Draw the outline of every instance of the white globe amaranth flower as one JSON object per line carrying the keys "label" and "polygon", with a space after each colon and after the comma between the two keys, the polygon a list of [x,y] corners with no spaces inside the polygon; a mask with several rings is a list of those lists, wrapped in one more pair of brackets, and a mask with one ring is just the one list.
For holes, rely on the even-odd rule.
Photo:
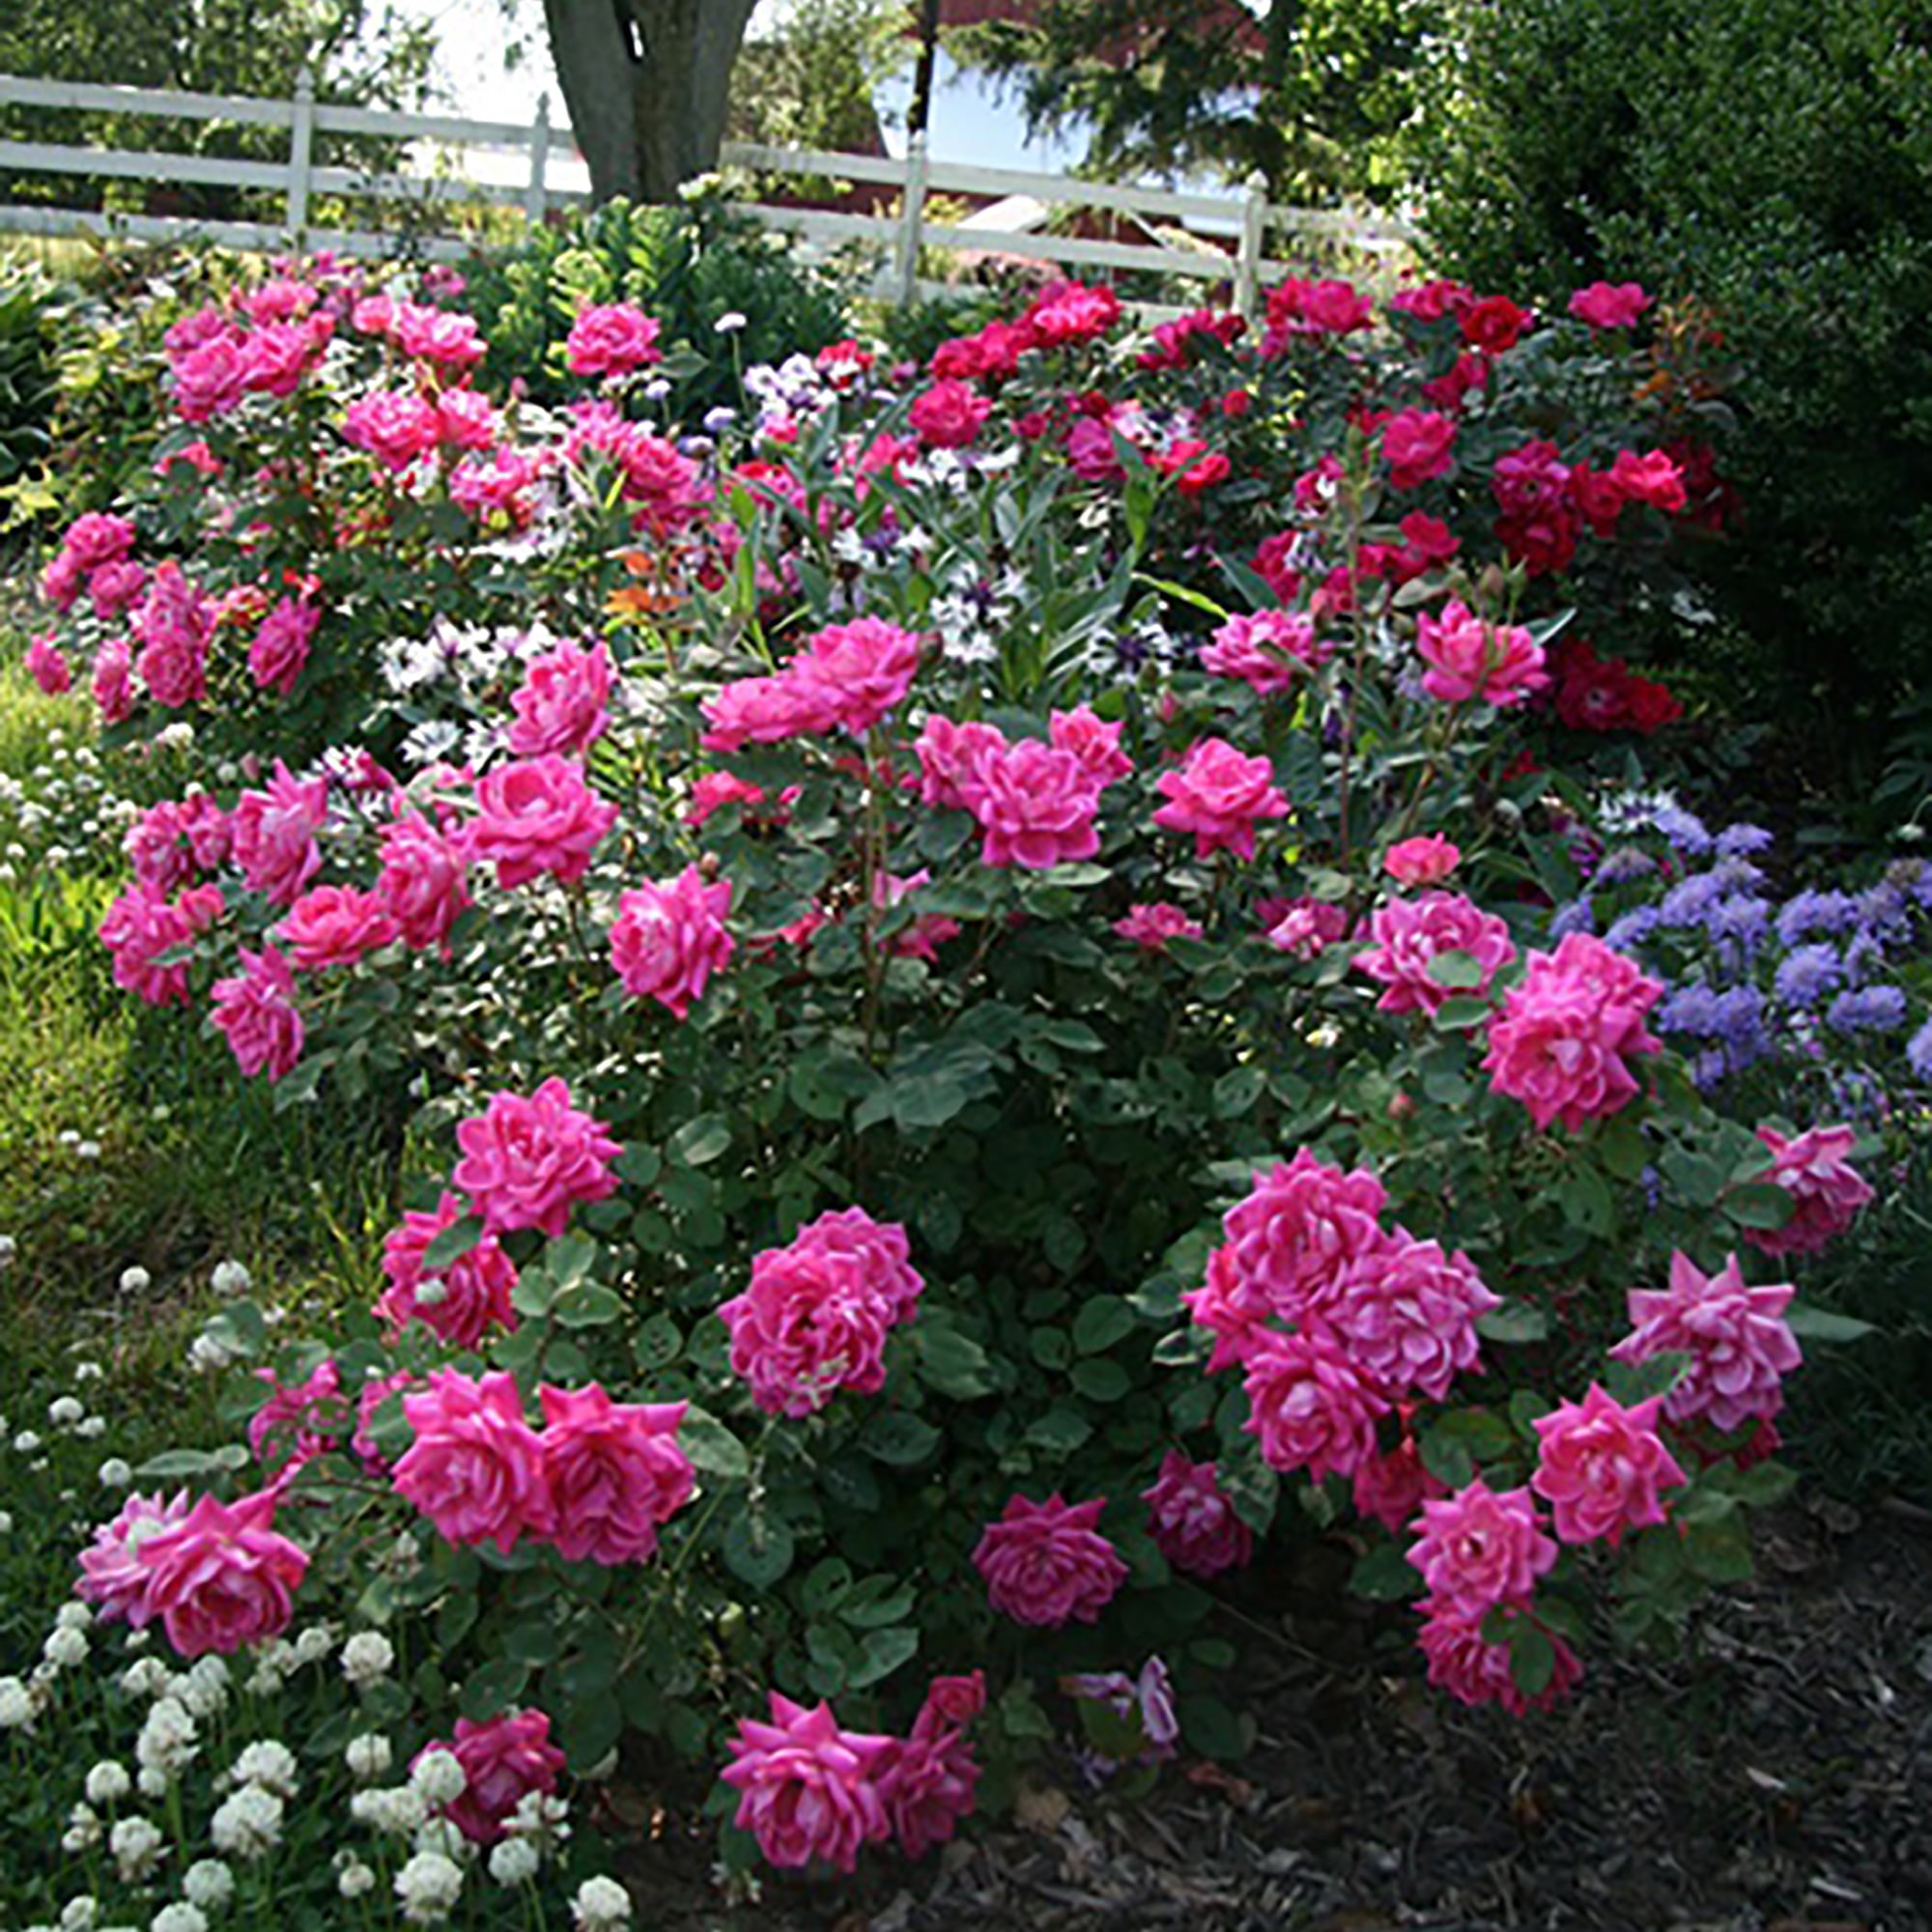
{"label": "white globe amaranth flower", "polygon": [[358,1690],[366,1689],[386,1677],[394,1665],[395,1654],[391,1642],[380,1633],[367,1631],[355,1634],[344,1644],[341,1656],[341,1668],[348,1681]]}
{"label": "white globe amaranth flower", "polygon": [[152,1873],[165,1849],[164,1835],[152,1821],[138,1816],[117,1820],[108,1835],[108,1846],[122,1880],[130,1884],[139,1883]]}
{"label": "white globe amaranth flower", "polygon": [[572,1903],[573,1921],[580,1932],[620,1932],[632,1922],[632,1909],[629,1895],[621,1885],[607,1877],[598,1876],[583,1881]]}
{"label": "white globe amaranth flower", "polygon": [[246,1786],[234,1793],[213,1812],[209,1834],[217,1851],[249,1859],[264,1858],[281,1843],[284,1807],[280,1798],[256,1786]]}
{"label": "white globe amaranth flower", "polygon": [[353,1861],[343,1866],[337,1878],[337,1891],[346,1900],[354,1900],[364,1896],[374,1889],[377,1883],[377,1874],[371,1866],[358,1861]]}
{"label": "white globe amaranth flower", "polygon": [[229,1773],[236,1786],[253,1785],[285,1799],[294,1798],[299,1783],[296,1756],[285,1745],[273,1740],[263,1740],[248,1744],[236,1759]]}
{"label": "white globe amaranth flower", "polygon": [[463,1867],[439,1852],[415,1853],[395,1876],[394,1888],[405,1919],[412,1924],[437,1924],[444,1920],[462,1893]]}
{"label": "white globe amaranth flower", "polygon": [[133,1788],[132,1778],[127,1768],[115,1760],[103,1760],[92,1767],[86,1776],[84,1787],[88,1801],[95,1804],[111,1804],[128,1796]]}
{"label": "white globe amaranth flower", "polygon": [[345,1748],[345,1760],[352,1775],[360,1780],[369,1781],[385,1774],[392,1761],[392,1747],[387,1737],[377,1733],[366,1733],[351,1738]]}
{"label": "white globe amaranth flower", "polygon": [[161,1908],[150,1922],[150,1932],[208,1932],[209,1921],[204,1910],[191,1902],[176,1901]]}
{"label": "white globe amaranth flower", "polygon": [[207,1911],[219,1911],[232,1899],[237,1885],[231,1867],[221,1860],[206,1859],[191,1864],[183,1875],[183,1892],[187,1901]]}
{"label": "white globe amaranth flower", "polygon": [[526,1883],[534,1879],[541,1867],[540,1852],[525,1838],[506,1837],[492,1847],[488,1861],[488,1870],[493,1880],[506,1887]]}
{"label": "white globe amaranth flower", "polygon": [[445,1748],[433,1748],[423,1753],[412,1766],[410,1776],[411,1786],[431,1805],[440,1805],[454,1802],[462,1796],[468,1782],[467,1774],[452,1752]]}

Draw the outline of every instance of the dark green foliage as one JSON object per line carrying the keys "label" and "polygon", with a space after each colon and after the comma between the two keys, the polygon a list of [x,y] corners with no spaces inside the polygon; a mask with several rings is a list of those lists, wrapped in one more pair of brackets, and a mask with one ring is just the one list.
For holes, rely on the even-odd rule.
{"label": "dark green foliage", "polygon": [[48,447],[48,424],[54,399],[54,375],[51,335],[55,293],[36,276],[9,272],[0,275],[0,488],[14,482],[43,459]]}
{"label": "dark green foliage", "polygon": [[1852,791],[1869,781],[1892,706],[1932,657],[1932,354],[1922,320],[1932,303],[1932,18],[1920,0],[1748,0],[1718,9],[1696,0],[1526,0],[1465,7],[1454,79],[1460,104],[1437,125],[1427,159],[1427,228],[1442,266],[1480,284],[1561,302],[1571,289],[1604,275],[1709,306],[1734,361],[1739,433],[1726,458],[1747,511],[1729,545],[1712,548],[1706,577],[1729,624],[1725,681],[1753,710],[1778,718],[1790,752]]}

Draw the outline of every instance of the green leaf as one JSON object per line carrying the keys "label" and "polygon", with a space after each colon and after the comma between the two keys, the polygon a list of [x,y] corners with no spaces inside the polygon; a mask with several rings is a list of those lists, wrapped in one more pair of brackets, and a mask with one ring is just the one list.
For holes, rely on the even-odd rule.
{"label": "green leaf", "polygon": [[689,1407],[677,1433],[678,1443],[696,1469],[730,1480],[742,1480],[750,1474],[748,1452],[735,1435],[708,1411],[695,1406]]}
{"label": "green leaf", "polygon": [[1606,1236],[1612,1232],[1615,1222],[1614,1203],[1606,1182],[1593,1167],[1577,1164],[1566,1174],[1557,1191],[1557,1199],[1565,1219],[1569,1224],[1596,1236]]}
{"label": "green leaf", "polygon": [[1375,1602],[1399,1602],[1420,1595],[1425,1586],[1419,1573],[1395,1544],[1384,1542],[1376,1545],[1357,1560],[1350,1575],[1349,1587],[1355,1594]]}
{"label": "green leaf", "polygon": [[639,1327],[633,1345],[634,1357],[639,1369],[647,1373],[663,1369],[677,1359],[683,1349],[683,1337],[675,1319],[662,1311],[648,1318]]}
{"label": "green leaf", "polygon": [[458,1700],[460,1713],[474,1721],[481,1721],[495,1716],[521,1697],[528,1679],[529,1666],[507,1658],[499,1658],[483,1664],[466,1680]]}
{"label": "green leaf", "polygon": [[1731,1483],[1732,1492],[1747,1507],[1769,1507],[1784,1499],[1794,1489],[1799,1479],[1797,1471],[1780,1463],[1766,1462],[1737,1473]]}
{"label": "green leaf", "polygon": [[588,1278],[594,1268],[599,1253],[597,1242],[580,1234],[569,1234],[553,1239],[547,1244],[544,1254],[544,1268],[559,1289],[568,1288]]}
{"label": "green leaf", "polygon": [[613,1290],[594,1282],[581,1281],[561,1291],[553,1304],[552,1312],[558,1322],[570,1329],[607,1325],[621,1319],[625,1311],[622,1299]]}
{"label": "green leaf", "polygon": [[1626,1115],[1619,1114],[1601,1128],[1596,1141],[1597,1150],[1606,1171],[1616,1179],[1628,1183],[1636,1182],[1649,1163],[1650,1151],[1640,1126]]}
{"label": "green leaf", "polygon": [[480,1218],[472,1215],[465,1217],[440,1232],[425,1248],[421,1264],[423,1272],[431,1274],[442,1271],[477,1246],[484,1235],[484,1227]]}
{"label": "green leaf", "polygon": [[1117,1402],[1126,1395],[1132,1387],[1132,1379],[1127,1370],[1118,1362],[1108,1357],[1092,1357],[1075,1362],[1069,1378],[1075,1389],[1087,1399],[1104,1404]]}
{"label": "green leaf", "polygon": [[1723,1196],[1722,1208],[1726,1215],[1740,1227],[1754,1230],[1773,1231],[1782,1228],[1790,1219],[1796,1205],[1792,1195],[1782,1187],[1771,1182],[1751,1181],[1732,1186]]}
{"label": "green leaf", "polygon": [[838,1613],[842,1620],[858,1628],[872,1629],[897,1623],[911,1611],[916,1601],[916,1592],[912,1584],[875,1574],[867,1577],[852,1591],[840,1606]]}
{"label": "green leaf", "polygon": [[918,1651],[920,1639],[918,1629],[911,1626],[898,1625],[868,1631],[861,1647],[861,1662],[848,1678],[851,1689],[862,1689],[881,1681],[912,1658]]}
{"label": "green leaf", "polygon": [[1029,1444],[1062,1455],[1071,1455],[1093,1436],[1093,1425],[1075,1409],[1062,1406],[1051,1408],[1027,1427],[1024,1438]]}
{"label": "green leaf", "polygon": [[914,1325],[915,1362],[922,1380],[939,1392],[964,1401],[990,1394],[994,1386],[987,1352],[976,1342],[950,1327],[929,1323]]}
{"label": "green leaf", "polygon": [[1510,1634],[1511,1670],[1517,1687],[1525,1697],[1534,1699],[1548,1690],[1555,1671],[1556,1654],[1549,1635],[1526,1615],[1513,1621]]}
{"label": "green leaf", "polygon": [[875,1460],[896,1466],[914,1466],[930,1459],[942,1440],[941,1431],[923,1419],[904,1410],[881,1412],[867,1423],[860,1438],[863,1449]]}
{"label": "green leaf", "polygon": [[722,1547],[724,1563],[734,1574],[755,1589],[768,1589],[781,1579],[791,1569],[796,1545],[791,1531],[781,1519],[767,1516],[754,1525],[750,1516],[740,1516],[725,1532]]}
{"label": "green leaf", "polygon": [[1437,953],[1430,958],[1427,968],[1428,976],[1437,983],[1455,990],[1470,992],[1482,985],[1485,973],[1482,963],[1465,951],[1451,949]]}
{"label": "green leaf", "polygon": [[1215,1081],[1212,1092],[1212,1104],[1216,1116],[1222,1119],[1235,1119],[1248,1113],[1258,1101],[1265,1088],[1266,1076],[1263,1068],[1253,1064],[1234,1068]]}
{"label": "green leaf", "polygon": [[1433,1023],[1440,1031],[1467,1031],[1485,1022],[1492,1010],[1490,1003],[1486,1000],[1463,996],[1455,996],[1444,1001],[1435,1013]]}
{"label": "green leaf", "polygon": [[1236,1714],[1218,1698],[1198,1694],[1179,1698],[1177,1713],[1183,1740],[1189,1748],[1199,1755],[1223,1762],[1238,1762],[1253,1746],[1254,1720],[1245,1714]]}
{"label": "green leaf", "polygon": [[1082,1355],[1099,1354],[1112,1348],[1136,1326],[1136,1318],[1130,1305],[1121,1296],[1108,1294],[1094,1297],[1082,1304],[1072,1325],[1073,1348]]}
{"label": "green leaf", "polygon": [[668,1151],[673,1159],[686,1166],[694,1168],[705,1165],[723,1153],[730,1144],[731,1130],[728,1121],[720,1113],[701,1114],[688,1122],[673,1134],[668,1144]]}
{"label": "green leaf", "polygon": [[1786,1309],[1784,1320],[1794,1334],[1828,1343],[1849,1343],[1879,1331],[1875,1325],[1853,1317],[1810,1305],[1794,1303]]}
{"label": "green leaf", "polygon": [[1694,1574],[1708,1581],[1720,1584],[1748,1582],[1753,1573],[1747,1526],[1743,1516],[1734,1510],[1714,1520],[1684,1524],[1683,1549],[1686,1560]]}
{"label": "green leaf", "polygon": [[1486,1339],[1506,1345],[1529,1344],[1547,1339],[1549,1331],[1548,1319],[1546,1312],[1523,1303],[1505,1301],[1501,1306],[1485,1312],[1477,1320],[1478,1332]]}

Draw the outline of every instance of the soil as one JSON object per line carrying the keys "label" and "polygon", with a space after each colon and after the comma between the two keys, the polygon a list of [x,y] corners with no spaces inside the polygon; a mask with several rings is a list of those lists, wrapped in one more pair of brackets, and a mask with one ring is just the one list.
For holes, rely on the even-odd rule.
{"label": "soil", "polygon": [[1820,1498],[1777,1510],[1757,1534],[1758,1580],[1711,1599],[1675,1658],[1592,1656],[1580,1689],[1554,1712],[1522,1719],[1458,1707],[1426,1688],[1401,1612],[1338,1605],[1333,1578],[1306,1573],[1287,1580],[1270,1618],[1229,1626],[1245,1653],[1237,1680],[1261,1736],[1237,1776],[1206,1764],[1174,1764],[1149,1798],[1130,1804],[1086,1789],[1072,1769],[1026,1792],[1014,1816],[980,1821],[918,1868],[880,1862],[848,1882],[766,1876],[756,1904],[729,1900],[711,1884],[709,1829],[661,1815],[655,1843],[636,1844],[626,1866],[645,1923],[681,1932],[1129,1932],[1164,1926],[1186,1932],[1492,1932],[1568,1927],[1615,1932],[1932,1932],[1932,1516],[1900,1502],[1860,1511]]}

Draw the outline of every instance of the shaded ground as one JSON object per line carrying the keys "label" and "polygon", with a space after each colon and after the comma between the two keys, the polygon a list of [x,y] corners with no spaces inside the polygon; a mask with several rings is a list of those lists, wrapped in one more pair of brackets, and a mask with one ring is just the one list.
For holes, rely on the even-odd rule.
{"label": "shaded ground", "polygon": [[708,1838],[669,1833],[630,1866],[649,1922],[689,1932],[989,1932],[991,1927],[1093,1932],[1173,1926],[1191,1932],[1363,1932],[1570,1927],[1636,1932],[1925,1932],[1932,1924],[1932,1518],[1900,1504],[1867,1515],[1823,1500],[1781,1510],[1758,1538],[1759,1582],[1712,1600],[1684,1657],[1662,1662],[1594,1657],[1582,1690],[1557,1712],[1522,1722],[1449,1705],[1420,1683],[1397,1615],[1344,1611],[1325,1577],[1288,1587],[1276,1630],[1247,1629],[1241,1681],[1262,1740],[1239,1780],[1204,1766],[1171,1768],[1152,1798],[1131,1805],[1090,1795],[1074,1779],[1032,1793],[1022,1811],[911,1871],[882,1864],[850,1884],[767,1880],[761,1906],[732,1908],[707,1887]]}

